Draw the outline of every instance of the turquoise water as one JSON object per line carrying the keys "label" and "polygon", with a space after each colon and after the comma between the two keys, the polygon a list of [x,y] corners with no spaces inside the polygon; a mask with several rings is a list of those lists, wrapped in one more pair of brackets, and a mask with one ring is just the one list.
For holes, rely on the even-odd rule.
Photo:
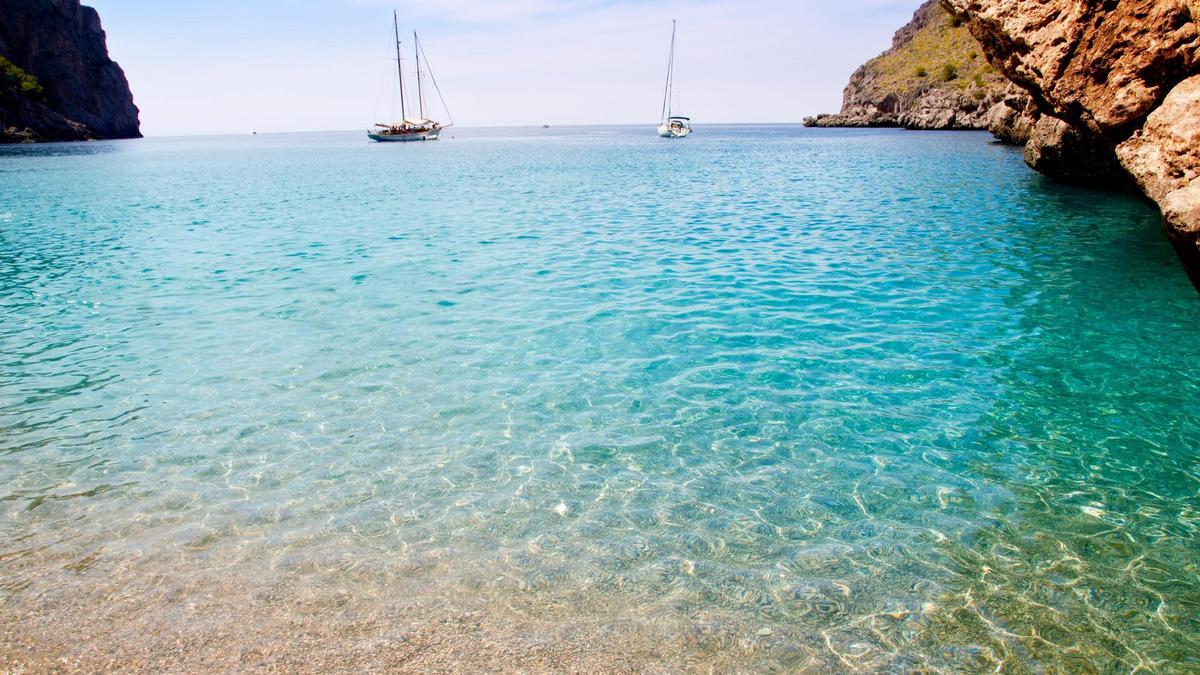
{"label": "turquoise water", "polygon": [[79,643],[135,641],[153,631],[213,630],[281,614],[312,615],[352,637],[357,623],[318,599],[337,592],[360,612],[469,610],[565,641],[654,639],[640,658],[645,668],[1023,670],[1200,670],[1200,305],[1149,208],[1131,197],[1056,186],[1026,170],[1017,151],[990,143],[986,134],[706,126],[682,143],[659,140],[648,127],[461,131],[437,144],[369,146],[359,132],[0,148],[0,624],[44,627],[93,620],[109,627]]}

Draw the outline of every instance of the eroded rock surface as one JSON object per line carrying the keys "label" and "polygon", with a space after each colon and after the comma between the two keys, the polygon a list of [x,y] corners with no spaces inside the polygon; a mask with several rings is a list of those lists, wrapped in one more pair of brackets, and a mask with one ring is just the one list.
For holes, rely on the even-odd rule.
{"label": "eroded rock surface", "polygon": [[1036,107],[1025,92],[1014,85],[1010,84],[1002,100],[989,109],[985,127],[1000,141],[1007,144],[1023,146],[1028,142],[1038,119]]}
{"label": "eroded rock surface", "polygon": [[1122,171],[1111,147],[1083,130],[1055,117],[1043,115],[1037,118],[1030,129],[1024,151],[1024,159],[1029,166],[1042,173],[1067,182],[1102,188],[1119,188],[1122,182]]}
{"label": "eroded rock surface", "polygon": [[1117,156],[1145,194],[1159,205],[1162,210],[1168,233],[1188,268],[1194,282],[1200,286],[1200,197],[1200,74],[1176,85],[1138,131],[1117,147]]}

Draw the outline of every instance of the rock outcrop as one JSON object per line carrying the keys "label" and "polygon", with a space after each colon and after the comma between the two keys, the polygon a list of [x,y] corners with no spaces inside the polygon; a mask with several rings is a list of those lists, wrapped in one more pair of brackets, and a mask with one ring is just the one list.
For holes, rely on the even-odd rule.
{"label": "rock outcrop", "polygon": [[105,34],[96,10],[80,5],[79,0],[0,0],[0,142],[18,142],[140,137],[138,113],[124,73],[108,56]]}
{"label": "rock outcrop", "polygon": [[1132,184],[1162,209],[1165,230],[1199,289],[1200,279],[1200,0],[942,0],[944,6],[967,25],[991,63],[1031,96],[1034,122],[1026,150],[1026,160],[1035,168],[1052,176],[1098,185]]}
{"label": "rock outcrop", "polygon": [[987,129],[995,108],[1013,99],[1012,105],[1025,106],[1024,94],[1010,86],[1006,78],[987,62],[978,43],[960,21],[934,0],[929,0],[916,11],[912,20],[895,34],[891,48],[854,72],[844,92],[841,113],[807,118],[805,125],[824,127],[902,127],[912,129]]}
{"label": "rock outcrop", "polygon": [[1025,146],[1030,139],[1037,121],[1037,116],[1035,104],[1024,91],[1014,85],[1010,84],[1003,99],[989,110],[986,127],[997,139],[1006,144]]}
{"label": "rock outcrop", "polygon": [[1027,164],[1036,171],[1056,178],[1060,181],[1107,189],[1119,188],[1123,180],[1123,173],[1110,147],[1080,129],[1057,118],[1035,112],[1030,115],[1032,125],[1024,149],[1024,158]]}

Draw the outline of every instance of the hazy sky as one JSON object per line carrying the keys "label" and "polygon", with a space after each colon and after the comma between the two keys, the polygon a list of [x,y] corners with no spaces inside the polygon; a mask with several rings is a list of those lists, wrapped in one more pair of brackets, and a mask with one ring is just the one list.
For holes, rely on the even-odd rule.
{"label": "hazy sky", "polygon": [[455,122],[463,126],[537,124],[652,123],[658,120],[672,17],[679,21],[677,60],[678,110],[698,122],[788,122],[839,107],[842,88],[854,67],[888,47],[892,33],[909,19],[920,0],[669,1],[607,0],[208,0],[204,2],[164,2],[160,0],[84,0],[101,11],[111,53],[129,76],[146,135],[357,129],[391,116],[395,79],[391,11],[399,10],[402,31],[418,30]]}

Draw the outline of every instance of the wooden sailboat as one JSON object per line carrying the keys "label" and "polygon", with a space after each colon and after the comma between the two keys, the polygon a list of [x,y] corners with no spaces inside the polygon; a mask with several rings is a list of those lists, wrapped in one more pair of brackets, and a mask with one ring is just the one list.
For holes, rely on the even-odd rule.
{"label": "wooden sailboat", "polygon": [[[401,121],[388,124],[376,123],[375,128],[367,132],[370,139],[379,142],[395,142],[437,140],[442,130],[453,125],[452,121],[447,125],[426,117],[422,82],[421,59],[423,52],[416,32],[413,33],[417,83],[418,105],[418,117],[408,119],[405,98],[403,68],[401,56],[401,43],[399,33],[397,15],[394,11],[394,29],[396,41],[397,72],[399,80],[401,111]],[[426,66],[440,99],[441,94],[426,58]],[[444,98],[442,103],[445,108]]]}
{"label": "wooden sailboat", "polygon": [[674,65],[676,29],[676,23],[673,19],[671,42],[663,104],[662,115],[658,131],[659,137],[670,138],[682,138],[688,136],[691,132],[690,121],[689,117],[673,114],[672,107],[673,103]]}

